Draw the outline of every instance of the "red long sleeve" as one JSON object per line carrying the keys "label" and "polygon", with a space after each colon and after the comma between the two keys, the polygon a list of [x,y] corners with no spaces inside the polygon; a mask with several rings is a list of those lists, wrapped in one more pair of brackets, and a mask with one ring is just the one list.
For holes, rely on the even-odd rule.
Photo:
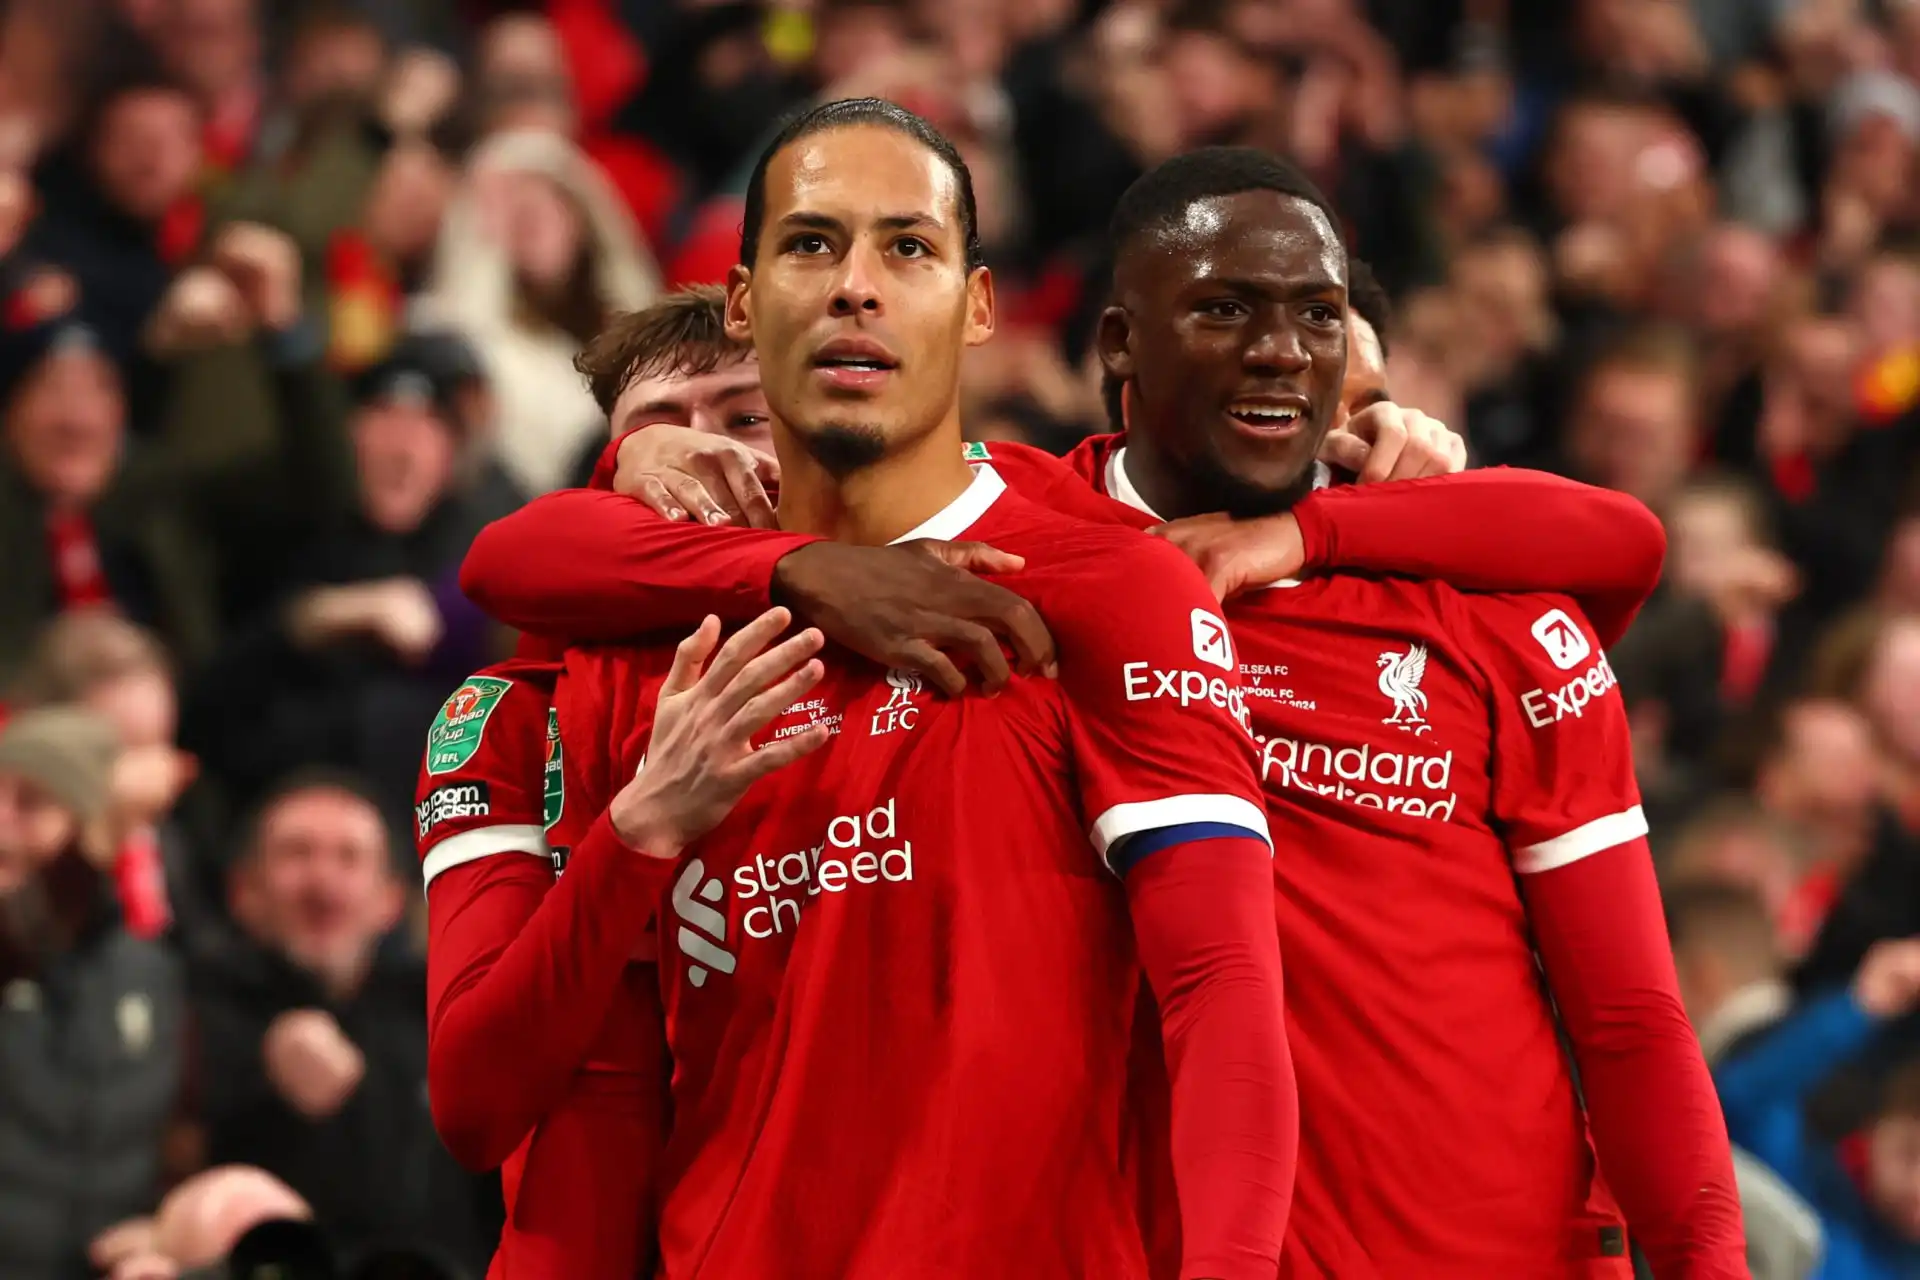
{"label": "red long sleeve", "polygon": [[767,609],[774,567],[784,555],[817,539],[778,531],[712,527],[662,520],[639,501],[601,490],[563,490],[541,497],[480,531],[461,566],[461,588],[486,613],[519,630],[577,641],[611,641],[663,629],[694,626],[709,613],[731,622],[746,622]]}
{"label": "red long sleeve", "polygon": [[1127,874],[1126,887],[1141,959],[1158,1004],[1172,1094],[1171,1148],[1184,1242],[1181,1280],[1271,1280],[1275,1276],[1292,1193],[1298,1137],[1298,1102],[1283,1016],[1281,959],[1273,921],[1271,852],[1263,842],[1249,838],[1217,838],[1175,845],[1149,855]]}
{"label": "red long sleeve", "polygon": [[496,1167],[562,1098],[602,1028],[627,962],[675,864],[634,852],[621,844],[604,813],[572,851],[565,874],[555,881],[550,867],[534,858],[505,856],[478,859],[442,872],[429,891],[429,1093],[436,1127],[455,1158],[476,1171]]}
{"label": "red long sleeve", "polygon": [[1714,1087],[1680,1001],[1652,860],[1645,839],[1637,839],[1557,868],[1520,878],[1548,981],[1573,1045],[1601,1169],[1627,1217],[1630,1233],[1661,1280],[1743,1280],[1748,1275],[1742,1221],[1725,1125]]}
{"label": "red long sleeve", "polygon": [[1349,570],[1435,579],[1464,590],[1515,592],[1553,591],[1578,600],[1605,646],[1617,642],[1659,580],[1667,540],[1660,522],[1643,504],[1625,495],[1537,471],[1492,468],[1418,480],[1321,489],[1295,507],[1310,570]]}

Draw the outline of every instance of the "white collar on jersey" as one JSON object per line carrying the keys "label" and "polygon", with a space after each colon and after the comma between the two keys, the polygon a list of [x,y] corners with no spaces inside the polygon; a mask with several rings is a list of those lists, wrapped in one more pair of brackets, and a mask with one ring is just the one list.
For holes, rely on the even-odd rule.
{"label": "white collar on jersey", "polygon": [[974,477],[969,485],[955,500],[913,529],[891,541],[897,543],[923,539],[950,541],[960,538],[972,525],[979,521],[1006,490],[1005,482],[989,464],[974,465]]}
{"label": "white collar on jersey", "polygon": [[[1126,446],[1122,445],[1113,449],[1109,456],[1105,477],[1108,496],[1156,519],[1162,519],[1143,498],[1131,480],[1125,465]],[[1331,472],[1326,464],[1317,460],[1313,464],[1313,477],[1312,488],[1317,490],[1331,485]],[[1295,578],[1284,578],[1255,589],[1267,589],[1299,586],[1301,581]]]}

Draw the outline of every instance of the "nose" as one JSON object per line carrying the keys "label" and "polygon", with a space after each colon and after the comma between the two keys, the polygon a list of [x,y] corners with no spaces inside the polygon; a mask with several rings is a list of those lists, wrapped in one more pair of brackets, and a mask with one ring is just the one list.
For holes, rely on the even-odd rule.
{"label": "nose", "polygon": [[1243,362],[1248,369],[1289,373],[1300,373],[1310,365],[1311,359],[1295,326],[1284,317],[1278,317],[1263,327],[1244,350]]}
{"label": "nose", "polygon": [[879,288],[883,270],[879,252],[862,239],[856,242],[842,260],[830,307],[834,316],[851,316],[856,315],[877,316],[883,311]]}

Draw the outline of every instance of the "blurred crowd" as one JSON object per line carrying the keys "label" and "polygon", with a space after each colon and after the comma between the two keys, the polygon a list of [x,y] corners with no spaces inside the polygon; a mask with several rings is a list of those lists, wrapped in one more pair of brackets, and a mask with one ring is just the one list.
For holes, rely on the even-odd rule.
{"label": "blurred crowd", "polygon": [[0,1275],[21,1280],[188,1275],[270,1218],[317,1221],[329,1252],[310,1274],[481,1274],[500,1212],[498,1187],[459,1171],[436,1142],[425,1102],[420,908],[408,810],[426,724],[462,676],[512,643],[460,596],[456,570],[476,530],[535,494],[583,480],[607,433],[573,358],[609,318],[680,284],[719,281],[734,260],[747,167],[784,112],[823,96],[890,96],[946,130],[973,168],[1001,331],[965,368],[969,433],[1062,450],[1105,423],[1090,335],[1105,296],[1107,215],[1144,167],[1200,143],[1252,143],[1292,155],[1338,200],[1353,245],[1391,294],[1390,392],[1464,432],[1477,465],[1539,465],[1634,494],[1664,518],[1671,542],[1665,582],[1611,660],[1629,704],[1683,985],[1752,1183],[1778,1191],[1772,1275],[1866,1276],[1920,1274],[1920,236],[1920,0],[547,0],[13,0],[0,8],[0,1042]]}

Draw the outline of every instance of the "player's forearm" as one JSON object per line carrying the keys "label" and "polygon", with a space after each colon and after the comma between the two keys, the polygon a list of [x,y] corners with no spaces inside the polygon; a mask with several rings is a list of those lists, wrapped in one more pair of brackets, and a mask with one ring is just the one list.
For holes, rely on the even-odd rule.
{"label": "player's forearm", "polygon": [[730,622],[746,622],[766,610],[774,568],[781,557],[814,539],[778,531],[707,527],[663,520],[639,501],[599,490],[564,490],[541,497],[483,529],[472,544],[461,570],[461,589],[493,617],[520,630],[583,641],[615,640],[651,631],[693,626],[710,613]]}
{"label": "player's forearm", "polygon": [[430,1011],[429,1088],[435,1124],[450,1151],[469,1169],[496,1167],[561,1098],[599,1032],[630,957],[673,867],[671,861],[647,857],[623,846],[604,816],[573,850],[565,872],[493,963],[471,969],[462,981],[449,982]]}
{"label": "player's forearm", "polygon": [[1718,1098],[1680,999],[1652,863],[1644,840],[1637,840],[1522,880],[1545,972],[1573,1045],[1601,1169],[1627,1217],[1630,1231],[1658,1276],[1690,1280],[1730,1280],[1747,1275],[1743,1230],[1728,1141]]}
{"label": "player's forearm", "polygon": [[1222,838],[1177,845],[1151,854],[1128,872],[1127,890],[1142,962],[1158,1003],[1172,1094],[1172,1155],[1183,1236],[1182,1280],[1270,1280],[1274,1276],[1291,1199],[1298,1137],[1298,1102],[1284,1022],[1281,965],[1272,910],[1271,854],[1264,842],[1249,838]]}
{"label": "player's forearm", "polygon": [[1594,624],[1603,645],[1615,644],[1659,579],[1667,541],[1660,521],[1642,504],[1626,495],[1531,470],[1494,468],[1418,480],[1322,489],[1295,507],[1309,569],[1340,569],[1438,579],[1463,590],[1516,592],[1551,591],[1575,597]]}

